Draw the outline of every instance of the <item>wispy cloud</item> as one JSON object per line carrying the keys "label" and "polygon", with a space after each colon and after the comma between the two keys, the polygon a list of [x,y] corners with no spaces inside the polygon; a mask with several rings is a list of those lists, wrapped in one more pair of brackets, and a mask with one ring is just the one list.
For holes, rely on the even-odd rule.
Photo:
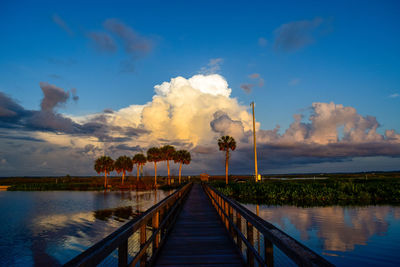
{"label": "wispy cloud", "polygon": [[202,67],[199,73],[209,75],[209,74],[213,74],[218,73],[221,69],[221,65],[222,65],[224,60],[221,58],[211,58],[208,63],[206,67]]}
{"label": "wispy cloud", "polygon": [[274,47],[277,50],[287,52],[292,52],[300,49],[315,42],[316,37],[319,36],[329,22],[329,21],[319,17],[317,17],[312,20],[295,21],[283,24],[274,31],[275,34]]}
{"label": "wispy cloud", "polygon": [[73,101],[77,102],[79,100],[79,96],[77,94],[77,90],[76,88],[72,88],[71,91]]}
{"label": "wispy cloud", "polygon": [[293,86],[298,85],[299,84],[301,80],[299,78],[295,78],[295,79],[290,80],[288,84],[288,85]]}
{"label": "wispy cloud", "polygon": [[144,55],[151,51],[153,46],[152,42],[147,38],[139,34],[132,28],[121,21],[117,19],[107,19],[103,24],[105,29],[109,31],[117,36],[123,41],[124,47],[125,52],[135,57],[139,57]]}
{"label": "wispy cloud", "polygon": [[62,79],[62,76],[57,74],[50,74],[49,77],[55,79]]}
{"label": "wispy cloud", "polygon": [[88,37],[92,40],[97,50],[98,49],[100,51],[110,52],[114,52],[117,50],[117,46],[114,40],[108,33],[100,32],[90,32],[89,34],[88,32]]}
{"label": "wispy cloud", "polygon": [[251,79],[259,79],[260,78],[260,74],[256,73],[252,73],[254,74],[250,74],[248,77]]}
{"label": "wispy cloud", "polygon": [[240,88],[246,92],[247,93],[251,93],[252,89],[254,88],[255,84],[247,83],[243,84],[242,85],[241,83]]}
{"label": "wispy cloud", "polygon": [[74,33],[63,19],[57,14],[53,14],[52,17],[53,22],[55,23],[71,36],[75,35],[74,34]]}
{"label": "wispy cloud", "polygon": [[52,64],[64,66],[68,67],[73,65],[77,63],[78,62],[74,59],[65,59],[50,57],[51,58],[47,58],[47,61]]}
{"label": "wispy cloud", "polygon": [[145,56],[152,50],[154,45],[151,39],[141,35],[128,25],[118,19],[112,18],[113,19],[108,19],[103,22],[104,31],[92,31],[86,34],[88,38],[92,41],[96,49],[103,52],[116,52],[118,49],[118,44],[122,42],[123,50],[125,52],[126,58],[120,62],[121,72],[125,72],[130,73],[135,71],[135,62],[136,60]]}
{"label": "wispy cloud", "polygon": [[262,47],[266,47],[268,44],[268,40],[266,38],[262,37],[261,36],[258,40],[258,45]]}
{"label": "wispy cloud", "polygon": [[255,73],[248,75],[248,78],[252,80],[255,80],[256,83],[244,83],[240,85],[240,88],[244,90],[247,93],[251,93],[252,89],[256,86],[261,87],[263,87],[265,83],[264,79],[261,77],[259,73]]}
{"label": "wispy cloud", "polygon": [[391,98],[396,98],[400,97],[400,94],[396,93],[394,93],[388,96]]}

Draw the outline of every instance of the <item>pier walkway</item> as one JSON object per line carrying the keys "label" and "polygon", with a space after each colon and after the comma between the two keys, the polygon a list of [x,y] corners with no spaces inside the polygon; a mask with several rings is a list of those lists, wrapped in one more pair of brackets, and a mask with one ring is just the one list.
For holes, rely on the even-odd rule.
{"label": "pier walkway", "polygon": [[268,222],[259,217],[237,202],[225,196],[208,184],[197,184],[189,183],[161,201],[102,240],[68,262],[63,266],[141,266],[219,266],[333,266],[331,263]]}
{"label": "pier walkway", "polygon": [[194,184],[188,197],[170,235],[166,241],[154,266],[195,266],[195,265],[208,266],[222,265],[229,266],[243,266],[242,259],[235,245],[231,240],[225,227],[200,184]]}

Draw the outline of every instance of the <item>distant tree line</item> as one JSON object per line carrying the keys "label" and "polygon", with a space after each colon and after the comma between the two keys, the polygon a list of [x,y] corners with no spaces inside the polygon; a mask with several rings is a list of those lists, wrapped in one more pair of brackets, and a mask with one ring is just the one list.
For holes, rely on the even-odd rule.
{"label": "distant tree line", "polygon": [[181,173],[183,164],[190,164],[191,160],[191,154],[186,150],[180,150],[176,151],[174,147],[170,145],[166,145],[161,147],[152,147],[148,149],[146,157],[143,153],[138,153],[131,158],[125,155],[119,157],[114,161],[110,156],[102,156],[96,159],[94,166],[95,171],[98,173],[104,173],[105,178],[104,181],[104,187],[107,188],[107,177],[114,169],[118,174],[122,173],[121,185],[124,183],[126,172],[131,172],[136,164],[137,174],[137,181],[139,181],[139,176],[140,170],[143,171],[143,166],[148,162],[153,162],[155,174],[154,179],[154,184],[157,185],[157,162],[166,161],[168,173],[168,185],[171,185],[170,170],[170,166],[169,162],[173,160],[174,162],[179,164],[179,183],[181,183]]}

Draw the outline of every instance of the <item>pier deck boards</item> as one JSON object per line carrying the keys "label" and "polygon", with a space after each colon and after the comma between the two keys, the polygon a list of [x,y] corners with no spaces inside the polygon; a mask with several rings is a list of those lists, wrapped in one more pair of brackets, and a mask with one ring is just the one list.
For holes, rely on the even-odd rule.
{"label": "pier deck boards", "polygon": [[154,266],[185,266],[189,265],[204,266],[214,266],[218,265],[225,266],[243,266],[242,260],[235,246],[232,242],[217,213],[210,203],[207,196],[199,184],[194,184],[174,227],[165,243]]}

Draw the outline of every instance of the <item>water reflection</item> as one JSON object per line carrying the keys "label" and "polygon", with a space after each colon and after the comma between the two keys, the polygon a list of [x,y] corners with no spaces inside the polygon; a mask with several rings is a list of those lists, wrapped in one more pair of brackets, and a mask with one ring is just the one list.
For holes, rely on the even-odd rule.
{"label": "water reflection", "polygon": [[142,213],[138,210],[134,211],[132,207],[131,206],[127,206],[125,207],[120,207],[112,209],[107,209],[95,211],[93,213],[94,218],[105,221],[107,221],[111,218],[118,221],[122,222],[129,219],[133,219]]}
{"label": "water reflection", "polygon": [[109,234],[121,226],[128,220],[133,218],[150,207],[171,192],[158,191],[128,192],[70,192],[0,192],[0,211],[2,215],[0,219],[1,226],[0,233],[0,266],[56,266],[64,263]]}
{"label": "water reflection", "polygon": [[[319,253],[329,256],[345,256],[355,252],[351,257],[364,257],[368,255],[360,255],[360,250],[364,253],[370,249],[374,257],[380,253],[387,253],[395,248],[400,249],[398,241],[400,241],[400,207],[388,206],[344,207],[335,206],[331,207],[324,207],[302,208],[291,206],[260,206],[258,211],[257,205],[245,205],[255,213],[259,213],[259,216],[272,223]],[[390,256],[396,258],[395,262],[400,263],[400,256],[395,253]],[[387,236],[390,231],[392,236]]]}

